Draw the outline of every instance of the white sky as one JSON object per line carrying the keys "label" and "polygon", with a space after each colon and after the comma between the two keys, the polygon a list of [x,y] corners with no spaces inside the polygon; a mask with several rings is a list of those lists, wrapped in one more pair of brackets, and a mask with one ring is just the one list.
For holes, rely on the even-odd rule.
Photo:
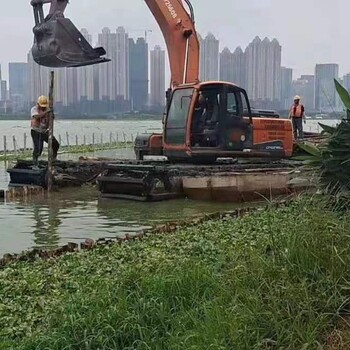
{"label": "white sky", "polygon": [[[257,35],[261,37],[277,38],[282,46],[282,65],[295,69],[295,76],[302,74],[313,74],[315,63],[339,63],[341,74],[350,72],[350,44],[348,39],[350,8],[350,0],[205,0],[192,0],[196,15],[197,31],[203,35],[210,31],[220,40],[221,48],[227,46],[232,49],[239,45],[245,48],[250,41]],[[149,29],[153,31],[149,36],[150,48],[157,44],[164,44],[160,30],[143,0],[71,0],[65,15],[72,20],[78,28],[86,27],[96,38],[101,28],[107,26],[114,30],[119,26],[124,26],[129,32],[130,36],[141,36],[143,30]],[[29,0],[13,0],[8,2],[3,0],[4,4],[0,13],[0,61],[5,79],[7,75],[7,65],[9,61],[25,61],[32,42],[33,15]]]}

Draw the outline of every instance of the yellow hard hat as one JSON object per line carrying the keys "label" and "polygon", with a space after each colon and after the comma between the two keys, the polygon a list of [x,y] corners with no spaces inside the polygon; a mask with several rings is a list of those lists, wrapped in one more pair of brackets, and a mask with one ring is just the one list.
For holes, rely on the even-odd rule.
{"label": "yellow hard hat", "polygon": [[47,108],[49,104],[48,98],[47,97],[42,95],[42,96],[39,97],[37,101],[37,103],[40,107],[45,108]]}
{"label": "yellow hard hat", "polygon": [[294,100],[300,100],[301,99],[300,96],[296,95],[294,98]]}

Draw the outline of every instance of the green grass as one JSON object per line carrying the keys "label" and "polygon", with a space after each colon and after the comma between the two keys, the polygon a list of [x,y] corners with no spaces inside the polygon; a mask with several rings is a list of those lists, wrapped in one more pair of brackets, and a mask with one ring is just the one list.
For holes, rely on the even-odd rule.
{"label": "green grass", "polygon": [[[108,150],[124,148],[133,146],[132,142],[120,142],[116,143],[108,144],[84,145],[61,146],[59,153],[68,153],[72,154],[83,153],[90,153],[103,150]],[[16,154],[12,152],[8,152],[6,156],[2,153],[0,153],[0,161],[11,161],[19,159],[27,158],[32,156],[32,150],[26,151],[21,150]],[[45,153],[43,153],[43,156],[48,155]]]}
{"label": "green grass", "polygon": [[289,207],[258,212],[240,219],[217,220],[180,230],[173,234],[150,236],[143,240],[65,256],[56,260],[38,261],[32,264],[17,262],[0,271],[0,349],[133,349],[140,350],[267,349],[323,349],[326,336],[346,311],[350,295],[350,238],[349,234],[350,214],[339,216],[326,210],[321,201],[302,199]]}

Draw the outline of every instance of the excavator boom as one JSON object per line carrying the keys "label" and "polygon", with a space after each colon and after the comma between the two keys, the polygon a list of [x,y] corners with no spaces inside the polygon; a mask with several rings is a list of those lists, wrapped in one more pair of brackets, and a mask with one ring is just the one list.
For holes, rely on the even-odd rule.
{"label": "excavator boom", "polygon": [[194,16],[194,12],[191,4],[189,0],[184,0],[189,9],[189,14],[186,10],[183,4],[183,0],[145,0],[146,3],[156,20],[163,34],[167,47],[169,58],[171,74],[172,86],[176,86],[180,84],[191,83],[197,83],[199,75],[199,43],[195,27]]}
{"label": "excavator boom", "polygon": [[[77,67],[110,61],[105,57],[106,51],[102,48],[93,48],[80,32],[69,19],[64,17],[64,12],[69,0],[31,0],[34,11],[35,25],[33,29],[34,35],[34,43],[32,49],[33,58],[40,65],[51,67]],[[199,69],[199,44],[195,28],[193,8],[189,0],[144,0],[155,18],[163,34],[168,50],[171,72],[171,87],[186,83],[198,83]],[[51,5],[47,16],[45,17],[43,7],[46,3]],[[184,2],[189,9],[185,9]]]}

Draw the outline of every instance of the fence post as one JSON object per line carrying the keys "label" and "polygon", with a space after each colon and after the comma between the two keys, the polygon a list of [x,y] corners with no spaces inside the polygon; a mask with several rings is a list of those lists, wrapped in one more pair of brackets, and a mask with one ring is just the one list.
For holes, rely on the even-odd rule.
{"label": "fence post", "polygon": [[69,134],[67,130],[66,135],[67,145],[69,149],[70,144],[69,139]]}
{"label": "fence post", "polygon": [[119,135],[120,134],[116,133],[116,142],[119,143]]}
{"label": "fence post", "polygon": [[16,157],[17,155],[17,149],[16,138],[17,137],[13,136],[13,147]]}
{"label": "fence post", "polygon": [[83,141],[85,147],[86,145],[86,135],[84,133]]}
{"label": "fence post", "polygon": [[28,134],[24,133],[24,143],[23,148],[25,153],[27,150],[27,135]]}
{"label": "fence post", "polygon": [[78,139],[78,135],[76,135],[76,146],[80,145],[79,144]]}
{"label": "fence post", "polygon": [[110,146],[112,146],[112,132],[110,132]]}
{"label": "fence post", "polygon": [[59,135],[59,144],[62,145],[62,138],[60,134]]}
{"label": "fence post", "polygon": [[7,158],[7,142],[5,134],[3,137],[4,147],[4,157],[6,161]]}
{"label": "fence post", "polygon": [[92,137],[92,144],[94,147],[95,143],[95,135],[93,132]]}
{"label": "fence post", "polygon": [[47,182],[47,188],[49,192],[52,190],[53,182],[53,151],[52,144],[53,140],[54,118],[54,113],[53,109],[54,103],[54,71],[51,71],[50,74],[49,96],[49,107],[51,111],[49,115],[49,122],[48,149],[48,168],[47,173],[48,177]]}

